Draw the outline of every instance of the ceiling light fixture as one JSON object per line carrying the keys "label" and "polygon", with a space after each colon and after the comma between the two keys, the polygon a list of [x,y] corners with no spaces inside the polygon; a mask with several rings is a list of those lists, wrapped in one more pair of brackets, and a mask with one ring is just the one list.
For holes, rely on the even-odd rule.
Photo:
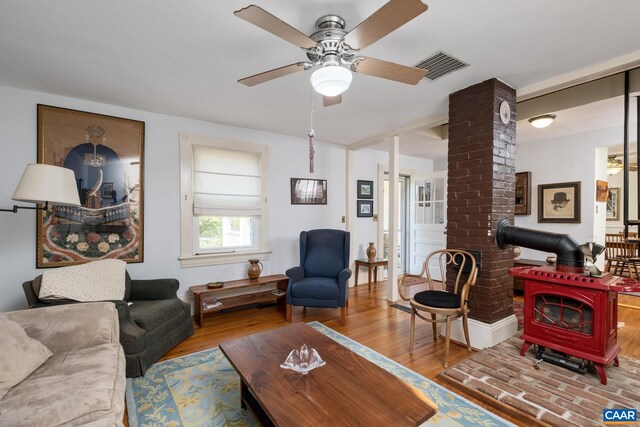
{"label": "ceiling light fixture", "polygon": [[531,124],[531,125],[537,128],[544,128],[548,126],[553,122],[556,117],[555,115],[551,114],[547,114],[539,116],[538,116],[528,119]]}
{"label": "ceiling light fixture", "polygon": [[310,81],[315,91],[321,95],[331,97],[339,95],[346,91],[349,87],[352,80],[352,73],[346,68],[336,65],[326,65],[314,71],[310,77]]}

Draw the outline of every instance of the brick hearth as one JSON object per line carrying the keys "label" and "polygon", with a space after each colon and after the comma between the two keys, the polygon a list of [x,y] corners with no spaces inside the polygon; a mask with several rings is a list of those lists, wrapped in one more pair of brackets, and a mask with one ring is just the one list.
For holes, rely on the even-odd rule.
{"label": "brick hearth", "polygon": [[534,369],[535,353],[531,348],[523,358],[518,353],[522,342],[519,338],[514,337],[496,346],[480,351],[464,361],[440,374],[440,378],[467,393],[489,403],[494,404],[517,416],[524,416],[534,424],[560,426],[602,426],[602,408],[637,408],[640,401],[640,361],[620,355],[620,367],[607,367],[608,385],[602,385],[597,374],[593,371],[583,375],[546,362],[541,362],[539,371]]}

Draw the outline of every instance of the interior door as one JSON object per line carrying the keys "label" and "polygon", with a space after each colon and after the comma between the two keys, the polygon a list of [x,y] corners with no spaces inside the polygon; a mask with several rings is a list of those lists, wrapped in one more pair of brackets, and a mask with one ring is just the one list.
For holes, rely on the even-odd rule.
{"label": "interior door", "polygon": [[[396,231],[398,235],[398,254],[397,265],[399,274],[405,274],[407,271],[408,236],[407,201],[407,184],[409,180],[407,176],[400,175],[398,186],[398,201],[400,209],[399,212],[398,230]],[[383,190],[384,200],[384,212],[383,216],[384,220],[383,236],[384,240],[383,245],[383,257],[388,259],[389,255],[388,239],[389,227],[389,186],[388,173],[385,173],[385,177]]]}
{"label": "interior door", "polygon": [[[410,249],[410,273],[415,274],[420,273],[426,255],[433,251],[446,248],[446,236],[447,204],[447,171],[440,171],[425,175],[414,175],[412,181],[411,204]],[[440,274],[436,265],[429,269],[434,278],[440,280]]]}

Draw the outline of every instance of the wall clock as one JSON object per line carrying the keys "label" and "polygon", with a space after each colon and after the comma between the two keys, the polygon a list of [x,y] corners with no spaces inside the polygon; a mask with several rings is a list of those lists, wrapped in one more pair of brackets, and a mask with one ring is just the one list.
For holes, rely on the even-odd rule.
{"label": "wall clock", "polygon": [[507,101],[502,101],[500,104],[499,112],[501,121],[506,125],[509,123],[511,116],[511,110],[509,105]]}

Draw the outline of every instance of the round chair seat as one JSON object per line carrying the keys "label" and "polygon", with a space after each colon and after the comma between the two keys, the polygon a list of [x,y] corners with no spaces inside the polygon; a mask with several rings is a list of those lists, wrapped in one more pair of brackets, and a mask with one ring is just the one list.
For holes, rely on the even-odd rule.
{"label": "round chair seat", "polygon": [[460,296],[455,294],[444,291],[428,290],[417,293],[413,298],[419,304],[431,307],[442,308],[460,308]]}

